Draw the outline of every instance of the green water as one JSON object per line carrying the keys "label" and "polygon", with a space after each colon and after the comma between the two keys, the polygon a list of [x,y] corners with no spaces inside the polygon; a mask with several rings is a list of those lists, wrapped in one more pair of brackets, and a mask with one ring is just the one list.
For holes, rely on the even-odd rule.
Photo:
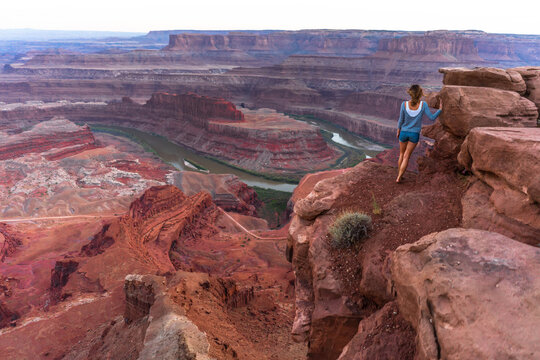
{"label": "green water", "polygon": [[[105,126],[100,124],[91,126],[93,131],[101,132],[107,132],[122,136],[128,137],[140,144],[148,151],[153,152],[164,161],[170,164],[179,170],[188,171],[198,171],[194,167],[204,169],[208,172],[218,174],[233,174],[239,177],[242,181],[251,186],[288,192],[292,192],[296,186],[296,184],[272,180],[243,171],[207,157],[203,156],[188,148],[174,143],[162,136],[148,133],[130,128],[115,126]],[[297,119],[308,122],[332,134],[332,141],[343,146],[349,147],[358,151],[362,152],[368,157],[374,156],[385,148],[380,145],[350,133],[343,129],[326,122],[309,117],[293,116]]]}
{"label": "green water", "polygon": [[200,155],[190,149],[174,143],[162,136],[151,134],[134,129],[116,126],[105,126],[101,125],[91,127],[93,131],[101,132],[108,132],[122,136],[129,135],[130,138],[143,146],[146,150],[154,153],[164,161],[170,164],[179,170],[188,171],[194,171],[193,167],[185,164],[183,160],[187,160],[215,174],[233,174],[237,176],[244,182],[250,186],[255,186],[268,189],[272,189],[281,191],[292,192],[297,185],[271,180],[242,171],[219,162]]}

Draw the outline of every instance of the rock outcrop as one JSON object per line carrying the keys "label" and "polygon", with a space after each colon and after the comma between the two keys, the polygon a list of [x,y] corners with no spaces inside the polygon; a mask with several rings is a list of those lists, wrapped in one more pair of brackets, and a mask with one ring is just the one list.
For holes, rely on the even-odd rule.
{"label": "rock outcrop", "polygon": [[462,146],[458,158],[460,164],[473,173],[479,180],[473,184],[462,199],[463,207],[463,225],[467,227],[495,231],[520,241],[535,245],[540,243],[540,168],[540,128],[491,128],[475,128],[470,132]]}
{"label": "rock outcrop", "polygon": [[4,262],[5,258],[13,254],[18,246],[22,245],[22,241],[19,237],[19,235],[14,233],[13,229],[10,228],[10,226],[4,223],[0,223],[0,262]]}
{"label": "rock outcrop", "polygon": [[440,117],[440,121],[444,128],[457,137],[464,138],[472,128],[490,126],[509,127],[535,127],[538,112],[534,103],[515,92],[483,87],[459,86],[445,86],[439,93],[443,106],[443,112]]}
{"label": "rock outcrop", "polygon": [[415,243],[399,247],[392,256],[391,270],[393,286],[402,316],[412,324],[417,333],[417,350],[416,359],[492,359],[499,358],[534,359],[540,351],[540,340],[537,328],[540,317],[538,302],[540,283],[540,256],[538,249],[512,240],[500,234],[478,230],[451,229],[426,236]]}
{"label": "rock outcrop", "polygon": [[[523,92],[523,83],[520,75],[517,71],[509,70],[480,68],[471,70],[461,68],[457,69],[441,69],[445,73],[446,83],[456,83],[476,86],[452,85],[445,85],[437,95],[430,98],[433,103],[443,101],[443,111],[437,122],[433,125],[423,128],[422,134],[435,140],[435,147],[428,158],[421,160],[420,169],[426,169],[433,166],[440,169],[446,167],[455,168],[457,164],[457,155],[466,136],[475,127],[537,127],[538,109],[532,101],[520,95],[518,91]],[[501,89],[513,88],[515,91]]]}
{"label": "rock outcrop", "polygon": [[438,71],[444,74],[443,81],[443,85],[473,86],[486,87],[517,92],[522,95],[526,93],[526,85],[524,80],[518,71],[511,69],[485,68],[482,67],[471,69],[463,68],[442,68]]}
{"label": "rock outcrop", "polygon": [[[400,245],[415,240],[424,235],[447,228],[451,224],[458,225],[461,219],[459,200],[461,191],[452,176],[437,175],[432,184],[414,181],[414,175],[410,174],[409,185],[395,185],[395,170],[387,166],[365,161],[350,170],[318,182],[307,196],[295,201],[293,217],[290,224],[287,256],[292,262],[296,277],[295,286],[296,317],[292,329],[293,337],[298,341],[309,341],[308,359],[338,359],[345,345],[357,334],[360,321],[369,321],[370,325],[360,325],[371,327],[376,318],[384,318],[384,326],[396,326],[391,317],[381,314],[375,315],[384,305],[392,300],[392,296],[387,290],[387,256]],[[366,240],[356,248],[341,252],[332,248],[328,236],[328,228],[339,214],[349,208],[372,215],[375,229]],[[369,346],[369,340],[358,340],[362,345],[349,345],[353,348]],[[395,349],[412,346],[405,341],[402,345],[396,345]],[[380,352],[375,346],[368,351]],[[401,331],[396,331],[395,338],[399,337]],[[375,319],[367,320],[372,315]]]}
{"label": "rock outcrop", "polygon": [[138,360],[158,359],[171,360],[179,359],[210,360],[208,353],[210,348],[206,335],[197,328],[185,315],[183,310],[174,304],[166,294],[165,278],[156,276],[131,274],[126,276],[124,285],[126,300],[126,310],[123,318],[128,322],[132,322],[147,316],[147,327],[145,331],[143,346],[139,353]]}
{"label": "rock outcrop", "polygon": [[389,302],[380,310],[360,322],[357,333],[345,347],[342,352],[338,360],[357,360],[380,359],[394,359],[398,353],[400,360],[410,360],[414,359],[415,351],[414,342],[415,332],[411,325],[399,314],[399,310],[396,302]]}
{"label": "rock outcrop", "polygon": [[535,103],[540,113],[540,67],[519,67],[509,70],[514,70],[520,74],[523,78],[525,82],[526,86],[526,91],[524,96]]}
{"label": "rock outcrop", "polygon": [[93,135],[88,126],[80,126],[76,125],[64,118],[54,118],[51,120],[37,124],[29,130],[18,134],[10,135],[0,132],[0,160],[17,158],[30,153],[43,153],[49,159],[54,160],[75,154],[95,147],[95,140]]}

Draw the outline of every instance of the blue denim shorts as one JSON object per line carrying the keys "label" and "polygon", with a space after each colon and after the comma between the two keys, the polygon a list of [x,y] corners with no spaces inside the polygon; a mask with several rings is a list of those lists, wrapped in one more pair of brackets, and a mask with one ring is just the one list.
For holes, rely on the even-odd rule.
{"label": "blue denim shorts", "polygon": [[399,141],[402,142],[407,142],[418,143],[420,134],[415,132],[400,131]]}

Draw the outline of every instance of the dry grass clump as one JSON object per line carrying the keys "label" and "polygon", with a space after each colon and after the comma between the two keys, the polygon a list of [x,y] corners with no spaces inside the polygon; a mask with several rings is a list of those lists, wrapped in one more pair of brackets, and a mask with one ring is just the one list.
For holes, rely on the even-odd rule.
{"label": "dry grass clump", "polygon": [[348,248],[367,237],[368,233],[371,228],[372,220],[369,215],[355,211],[343,211],[329,228],[329,232],[331,239],[332,246],[335,248]]}

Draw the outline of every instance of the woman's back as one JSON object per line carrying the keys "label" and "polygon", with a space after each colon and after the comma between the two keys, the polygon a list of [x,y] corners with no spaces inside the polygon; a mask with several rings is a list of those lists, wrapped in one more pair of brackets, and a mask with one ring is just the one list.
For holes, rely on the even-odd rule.
{"label": "woman's back", "polygon": [[439,110],[433,114],[429,109],[428,105],[424,101],[420,101],[416,109],[411,109],[414,107],[413,105],[409,106],[410,102],[406,101],[401,104],[400,117],[398,123],[398,128],[403,131],[413,132],[418,133],[421,131],[422,123],[422,118],[425,113],[433,122],[439,115],[441,110]]}

